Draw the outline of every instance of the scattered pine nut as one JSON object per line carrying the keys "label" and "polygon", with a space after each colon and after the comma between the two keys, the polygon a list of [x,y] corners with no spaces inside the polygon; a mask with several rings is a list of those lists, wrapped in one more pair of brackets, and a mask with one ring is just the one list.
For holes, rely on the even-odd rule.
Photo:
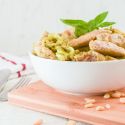
{"label": "scattered pine nut", "polygon": [[109,99],[111,97],[110,93],[106,93],[104,96],[104,99]]}
{"label": "scattered pine nut", "polygon": [[120,104],[121,103],[125,104],[125,98],[120,98],[119,102],[120,100]]}
{"label": "scattered pine nut", "polygon": [[114,98],[120,98],[121,96],[121,92],[117,91],[113,93],[110,95]]}
{"label": "scattered pine nut", "polygon": [[76,121],[70,120],[67,122],[67,125],[76,125]]}
{"label": "scattered pine nut", "polygon": [[125,97],[125,93],[121,92],[121,97]]}
{"label": "scattered pine nut", "polygon": [[94,104],[92,103],[87,103],[89,104],[85,104],[84,107],[86,108],[90,108],[94,107]]}
{"label": "scattered pine nut", "polygon": [[103,106],[97,106],[96,109],[96,111],[104,111],[105,109],[105,107]]}
{"label": "scattered pine nut", "polygon": [[85,104],[94,103],[97,101],[94,99],[85,98]]}
{"label": "scattered pine nut", "polygon": [[110,104],[106,104],[105,107],[105,108],[110,109],[111,107],[111,105]]}
{"label": "scattered pine nut", "polygon": [[43,121],[40,119],[36,121],[35,122],[33,125],[42,125]]}
{"label": "scattered pine nut", "polygon": [[90,98],[84,98],[85,101],[92,99]]}

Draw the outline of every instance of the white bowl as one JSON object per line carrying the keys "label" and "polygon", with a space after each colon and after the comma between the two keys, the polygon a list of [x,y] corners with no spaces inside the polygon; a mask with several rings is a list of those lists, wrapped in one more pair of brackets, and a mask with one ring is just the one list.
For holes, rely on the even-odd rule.
{"label": "white bowl", "polygon": [[36,72],[40,78],[42,80],[48,85],[57,89],[72,93],[73,94],[98,94],[103,93],[108,91],[120,89],[125,87],[125,60],[108,61],[96,62],[80,62],[66,61],[62,61],[46,59],[35,56],[32,54],[30,54],[31,60],[33,65]]}

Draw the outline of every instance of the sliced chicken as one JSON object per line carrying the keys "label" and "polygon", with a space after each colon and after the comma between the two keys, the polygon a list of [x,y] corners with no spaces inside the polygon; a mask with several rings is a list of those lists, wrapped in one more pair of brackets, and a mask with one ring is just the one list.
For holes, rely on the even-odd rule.
{"label": "sliced chicken", "polygon": [[92,41],[89,43],[90,49],[105,55],[113,56],[114,57],[124,57],[125,55],[125,49],[114,44],[114,43],[104,41],[94,40],[96,41]]}
{"label": "sliced chicken", "polygon": [[42,47],[42,54],[46,57],[44,58],[55,59],[56,57],[53,51],[46,47]]}
{"label": "sliced chicken", "polygon": [[60,37],[64,38],[62,39],[66,41],[67,41],[67,43],[68,45],[68,40],[69,41],[75,38],[74,29],[72,28],[70,29],[68,29],[61,33],[59,33]]}
{"label": "sliced chicken", "polygon": [[112,34],[106,33],[101,33],[96,36],[96,40],[104,41],[108,41],[108,43]]}
{"label": "sliced chicken", "polygon": [[[56,57],[52,50],[51,50],[48,48],[44,46],[43,46],[41,42],[40,42],[35,45],[34,46],[34,50],[33,51],[35,55],[36,53],[36,55],[44,58],[55,59]],[[41,48],[41,46],[42,46],[42,47]]]}
{"label": "sliced chicken", "polygon": [[33,52],[35,55],[40,56],[41,52],[41,44],[42,43],[38,42],[34,44],[33,47]]}
{"label": "sliced chicken", "polygon": [[115,28],[111,28],[113,29],[109,29],[114,33],[120,34],[124,36],[125,36],[125,32],[122,31],[118,29]]}
{"label": "sliced chicken", "polygon": [[71,39],[75,37],[74,33],[74,29],[73,28],[71,29],[65,30],[65,31],[61,33],[61,35],[62,37],[67,39]]}
{"label": "sliced chicken", "polygon": [[99,33],[96,37],[97,40],[106,41],[111,42],[121,47],[125,48],[125,37],[123,35],[115,33],[116,34],[102,33],[100,35]]}
{"label": "sliced chicken", "polygon": [[101,30],[95,30],[84,35],[83,35],[76,39],[71,40],[69,43],[69,45],[70,45],[75,48],[89,45],[89,43],[90,41],[95,39],[98,34],[103,33],[111,33],[111,31],[109,30],[99,29]]}
{"label": "sliced chicken", "polygon": [[125,48],[125,37],[123,35],[119,34],[112,34],[110,38],[110,41],[115,44],[121,47]]}
{"label": "sliced chicken", "polygon": [[93,51],[88,51],[90,52],[83,52],[82,54],[78,55],[77,54],[74,58],[75,61],[90,61],[88,62],[95,61],[105,61],[105,56],[97,52]]}

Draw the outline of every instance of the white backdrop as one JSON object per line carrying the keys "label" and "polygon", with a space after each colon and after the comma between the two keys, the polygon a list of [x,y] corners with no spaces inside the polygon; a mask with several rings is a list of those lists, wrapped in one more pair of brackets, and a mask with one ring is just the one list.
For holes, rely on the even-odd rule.
{"label": "white backdrop", "polygon": [[89,19],[93,17],[100,12],[108,10],[110,12],[108,18],[108,20],[115,21],[117,22],[117,26],[124,30],[125,32],[125,0],[0,0],[0,51],[9,52],[18,54],[22,55],[24,54],[31,49],[32,45],[33,42],[38,40],[42,31],[47,30],[53,32],[60,31],[64,29],[64,25],[58,20],[61,18],[78,18]]}

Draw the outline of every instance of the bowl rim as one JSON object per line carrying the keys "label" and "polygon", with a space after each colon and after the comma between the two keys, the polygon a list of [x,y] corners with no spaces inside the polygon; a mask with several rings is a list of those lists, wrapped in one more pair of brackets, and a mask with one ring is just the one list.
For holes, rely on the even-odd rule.
{"label": "bowl rim", "polygon": [[95,61],[91,62],[83,61],[68,61],[54,60],[45,58],[37,56],[33,54],[31,53],[33,52],[30,52],[28,53],[30,57],[33,56],[36,58],[44,60],[51,62],[55,62],[66,63],[70,63],[83,64],[107,64],[114,63],[125,62],[125,59],[116,60],[106,61]]}

